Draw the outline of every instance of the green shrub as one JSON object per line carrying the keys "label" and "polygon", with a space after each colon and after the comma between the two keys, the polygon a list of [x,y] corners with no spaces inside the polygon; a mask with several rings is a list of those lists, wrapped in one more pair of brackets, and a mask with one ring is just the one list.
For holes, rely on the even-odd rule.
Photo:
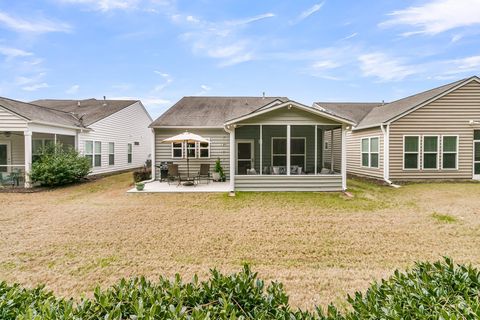
{"label": "green shrub", "polygon": [[390,319],[476,319],[480,317],[479,295],[480,291],[480,275],[478,270],[470,266],[456,265],[449,258],[441,262],[431,263],[417,263],[411,271],[404,273],[396,271],[390,279],[373,284],[365,294],[357,293],[348,299],[351,310],[341,313],[333,306],[329,306],[325,314],[320,308],[310,312],[290,308],[288,298],[281,284],[273,283],[267,286],[246,265],[242,272],[227,276],[213,270],[209,280],[201,282],[195,276],[192,282],[184,283],[178,274],[173,281],[162,277],[157,282],[152,282],[142,277],[128,280],[123,279],[110,288],[103,290],[96,288],[92,299],[84,298],[77,302],[70,299],[57,299],[52,293],[45,291],[43,287],[32,289],[25,289],[17,285],[9,286],[4,282],[0,283],[0,319],[150,319],[308,319],[333,320]]}
{"label": "green shrub", "polygon": [[56,144],[54,145],[49,145],[41,149],[39,157],[32,165],[32,170],[30,176],[33,183],[38,182],[46,186],[56,186],[76,182],[87,176],[91,168],[90,160],[82,156],[71,146],[65,147],[61,144]]}
{"label": "green shrub", "polygon": [[143,181],[148,180],[151,178],[151,168],[146,166],[143,167],[143,168],[133,171],[133,176],[134,182],[139,182]]}

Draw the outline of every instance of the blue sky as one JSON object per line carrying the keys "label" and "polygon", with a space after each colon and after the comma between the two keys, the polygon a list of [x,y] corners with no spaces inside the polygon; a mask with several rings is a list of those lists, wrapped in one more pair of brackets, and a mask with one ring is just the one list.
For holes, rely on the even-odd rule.
{"label": "blue sky", "polygon": [[389,101],[465,77],[480,73],[480,0],[378,1],[357,0],[294,1],[134,0],[38,0],[34,1],[0,1],[0,95],[26,101],[43,98],[127,98],[140,98],[155,118],[184,95],[254,95],[286,96],[309,105],[314,101]]}

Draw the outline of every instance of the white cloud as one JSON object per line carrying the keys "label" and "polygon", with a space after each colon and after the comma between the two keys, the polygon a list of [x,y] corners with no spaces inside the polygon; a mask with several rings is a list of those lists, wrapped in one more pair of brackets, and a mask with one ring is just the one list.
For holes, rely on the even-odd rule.
{"label": "white cloud", "polygon": [[326,1],[324,1],[314,5],[301,13],[301,14],[292,21],[289,23],[294,24],[295,24],[300,22],[309,17],[317,12],[324,6],[325,2]]}
{"label": "white cloud", "polygon": [[73,85],[64,92],[67,94],[76,94],[80,88],[80,85],[76,84],[74,85]]}
{"label": "white cloud", "polygon": [[77,4],[86,5],[95,10],[101,11],[120,10],[129,10],[136,9],[140,1],[138,0],[59,0],[64,3]]}
{"label": "white cloud", "polygon": [[360,68],[364,76],[369,77],[369,76],[378,78],[381,81],[396,81],[401,80],[411,75],[419,73],[421,68],[419,66],[407,65],[400,59],[392,57],[380,52],[376,52],[374,53],[364,54],[359,56]]}
{"label": "white cloud", "polygon": [[27,20],[22,18],[12,16],[4,12],[0,11],[0,24],[2,24],[6,27],[17,32],[34,33],[62,32],[69,32],[72,30],[71,26],[66,23],[61,22],[57,22],[43,18],[32,18],[31,20]]}
{"label": "white cloud", "polygon": [[24,85],[37,83],[42,81],[46,74],[45,72],[41,72],[39,73],[34,75],[28,76],[17,76],[15,79],[15,84],[19,85],[20,86]]}
{"label": "white cloud", "polygon": [[408,36],[414,34],[422,34],[435,35],[453,29],[480,24],[480,0],[432,0],[422,5],[409,7],[405,9],[394,11],[389,14],[390,18],[379,25],[385,27],[403,25],[408,26],[414,29],[402,34]]}
{"label": "white cloud", "polygon": [[338,67],[342,65],[339,62],[331,60],[321,60],[323,61],[318,61],[314,63],[313,62],[312,68],[316,69],[317,70],[329,69],[333,69]]}
{"label": "white cloud", "polygon": [[203,84],[201,86],[200,84],[201,91],[198,92],[193,95],[199,96],[207,94],[212,88],[210,86]]}
{"label": "white cloud", "polygon": [[26,86],[22,87],[22,90],[29,91],[35,91],[43,88],[47,88],[50,86],[47,83],[43,82],[44,83],[39,83],[28,86]]}
{"label": "white cloud", "polygon": [[190,44],[194,53],[219,60],[219,66],[229,66],[256,59],[255,50],[258,46],[250,37],[243,36],[240,32],[250,24],[265,19],[274,17],[274,13],[267,13],[241,19],[215,22],[204,21],[196,17],[190,16],[185,17],[176,13],[170,17],[174,23],[185,24],[189,31],[181,35],[181,39]]}
{"label": "white cloud", "polygon": [[342,41],[344,41],[355,37],[359,34],[356,32],[355,32],[339,40]]}
{"label": "white cloud", "polygon": [[452,60],[445,62],[446,67],[447,69],[445,73],[447,75],[459,74],[464,73],[480,73],[480,55],[472,56],[459,59]]}
{"label": "white cloud", "polygon": [[155,92],[160,92],[173,82],[173,80],[169,74],[167,73],[162,72],[158,71],[155,71],[153,72],[161,76],[164,80],[164,82],[155,86],[153,90]]}
{"label": "white cloud", "polygon": [[31,56],[34,54],[20,49],[9,47],[0,47],[0,54],[5,56],[8,59],[10,59],[18,57],[24,57]]}

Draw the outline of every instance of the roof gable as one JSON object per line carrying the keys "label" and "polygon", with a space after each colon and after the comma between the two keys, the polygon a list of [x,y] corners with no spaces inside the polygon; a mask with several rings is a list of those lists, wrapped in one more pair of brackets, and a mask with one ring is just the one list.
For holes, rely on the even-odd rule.
{"label": "roof gable", "polygon": [[360,122],[354,129],[361,129],[378,126],[387,122],[393,121],[406,115],[425,105],[434,101],[454,90],[459,88],[473,81],[480,82],[479,78],[475,76],[464,79],[432,89],[404,98],[392,102],[384,105],[373,108]]}

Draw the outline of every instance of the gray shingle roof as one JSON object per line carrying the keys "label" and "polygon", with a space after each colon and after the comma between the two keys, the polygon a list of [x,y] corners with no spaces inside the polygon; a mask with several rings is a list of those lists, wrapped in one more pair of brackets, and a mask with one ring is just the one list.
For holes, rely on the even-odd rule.
{"label": "gray shingle roof", "polygon": [[31,102],[34,104],[39,105],[58,112],[75,113],[80,118],[83,114],[83,125],[88,126],[129,106],[137,102],[139,100],[99,100],[95,99],[73,100],[43,99],[45,100],[38,100]]}
{"label": "gray shingle roof", "polygon": [[382,105],[382,103],[374,102],[376,103],[366,102],[365,103],[359,102],[352,103],[342,102],[315,102],[314,105],[331,114],[340,117],[350,120],[356,123],[358,123],[374,108]]}
{"label": "gray shingle roof", "polygon": [[169,109],[152,123],[149,127],[170,126],[194,126],[217,127],[221,127],[227,120],[239,117],[252,112],[260,108],[277,100],[284,101],[288,101],[287,97],[208,97],[202,96],[200,97],[183,97]]}
{"label": "gray shingle roof", "polygon": [[473,79],[480,80],[477,76],[463,79],[432,89],[404,98],[388,103],[383,104],[379,103],[326,103],[320,102],[313,104],[321,107],[328,112],[355,121],[357,125],[355,129],[367,128],[380,125],[391,120],[396,117],[401,115],[409,111],[422,104],[430,101],[461,84],[466,83]]}
{"label": "gray shingle roof", "polygon": [[0,106],[28,120],[33,121],[37,121],[51,123],[68,126],[78,126],[79,124],[78,120],[71,114],[67,112],[64,112],[47,108],[37,105],[31,103],[27,103],[7,98],[0,97]]}

